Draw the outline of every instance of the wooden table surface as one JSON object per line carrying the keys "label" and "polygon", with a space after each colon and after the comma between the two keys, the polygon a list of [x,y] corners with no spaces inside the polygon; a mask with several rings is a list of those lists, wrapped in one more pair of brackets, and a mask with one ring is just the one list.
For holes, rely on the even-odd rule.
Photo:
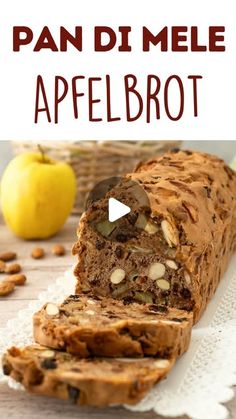
{"label": "wooden table surface", "polygon": [[[5,326],[7,320],[16,316],[17,311],[27,307],[30,301],[37,299],[38,294],[45,289],[62,273],[75,262],[70,253],[71,248],[76,238],[76,226],[78,221],[77,217],[70,217],[66,225],[58,235],[50,240],[43,242],[28,242],[22,241],[14,237],[5,226],[0,217],[0,253],[9,250],[15,251],[18,255],[18,259],[21,264],[28,278],[27,285],[21,287],[17,287],[16,291],[8,297],[0,298],[0,328]],[[39,419],[47,417],[51,419],[56,419],[60,416],[64,418],[75,418],[86,419],[90,418],[117,419],[121,416],[128,419],[138,418],[147,419],[158,419],[162,418],[153,412],[141,413],[132,413],[120,407],[103,409],[87,408],[79,408],[54,399],[45,398],[10,389],[6,384],[0,384],[0,418],[5,419],[9,417],[13,419]],[[58,258],[49,254],[53,243],[60,243],[64,244],[67,250],[66,256]],[[36,246],[43,247],[47,253],[46,258],[39,260],[33,260],[30,256],[31,250]],[[230,412],[230,418],[236,419],[236,398],[227,404]],[[187,417],[180,417],[183,419]]]}

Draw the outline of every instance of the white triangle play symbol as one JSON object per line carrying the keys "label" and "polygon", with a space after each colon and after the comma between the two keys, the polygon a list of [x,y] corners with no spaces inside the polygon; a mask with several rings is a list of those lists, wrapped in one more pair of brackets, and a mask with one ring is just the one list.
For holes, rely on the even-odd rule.
{"label": "white triangle play symbol", "polygon": [[130,212],[131,211],[130,207],[129,207],[121,202],[114,198],[109,198],[108,207],[109,217],[109,221],[112,222],[113,222],[124,216]]}

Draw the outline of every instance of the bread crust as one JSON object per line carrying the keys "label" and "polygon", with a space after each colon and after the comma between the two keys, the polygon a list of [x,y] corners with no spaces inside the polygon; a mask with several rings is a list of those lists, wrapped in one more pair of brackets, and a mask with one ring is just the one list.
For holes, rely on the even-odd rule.
{"label": "bread crust", "polygon": [[[236,174],[222,160],[209,154],[191,151],[176,151],[140,164],[133,173],[127,175],[126,178],[136,182],[144,188],[149,199],[151,212],[150,217],[151,221],[157,225],[158,229],[157,233],[149,236],[144,232],[137,238],[128,239],[126,243],[118,243],[124,251],[125,256],[123,261],[115,256],[115,246],[114,241],[105,240],[105,247],[100,251],[94,247],[95,234],[91,229],[91,216],[102,209],[105,201],[96,203],[93,208],[83,215],[78,228],[78,234],[79,240],[74,248],[74,253],[78,255],[78,264],[74,272],[78,278],[77,291],[92,289],[95,294],[104,295],[114,294],[114,289],[109,288],[109,279],[113,265],[129,270],[132,264],[137,264],[138,258],[125,252],[128,244],[148,245],[155,250],[155,254],[149,256],[141,255],[144,261],[164,263],[169,251],[181,270],[171,273],[166,270],[166,279],[170,285],[166,297],[161,290],[156,291],[143,268],[141,279],[129,286],[127,291],[115,298],[124,298],[133,296],[138,287],[151,293],[156,304],[163,303],[170,306],[194,312],[194,322],[198,321],[215,291],[220,280],[228,265],[231,256],[236,247]],[[97,283],[96,273],[100,269],[103,273],[103,284]],[[186,284],[183,276],[187,274],[188,282]],[[112,195],[117,195],[110,191],[106,198]],[[144,277],[147,284],[141,283]],[[169,230],[171,240],[167,235]]]}
{"label": "bread crust", "polygon": [[60,399],[67,400],[76,405],[86,405],[99,407],[117,404],[134,404],[141,400],[147,393],[159,380],[163,378],[174,364],[174,359],[164,359],[146,358],[141,360],[124,358],[116,359],[108,359],[102,358],[92,359],[80,359],[63,352],[53,351],[39,345],[33,345],[22,349],[14,348],[9,349],[3,357],[3,372],[22,384],[29,392],[47,396],[56,397]]}
{"label": "bread crust", "polygon": [[33,320],[33,326],[34,338],[37,343],[83,357],[95,356],[116,357],[142,357],[146,356],[171,357],[177,357],[181,355],[187,350],[190,341],[192,324],[192,314],[176,309],[167,309],[149,304],[142,305],[135,303],[128,304],[109,298],[81,294],[68,297],[58,308],[58,314],[51,315],[47,313],[48,304],[35,314]]}

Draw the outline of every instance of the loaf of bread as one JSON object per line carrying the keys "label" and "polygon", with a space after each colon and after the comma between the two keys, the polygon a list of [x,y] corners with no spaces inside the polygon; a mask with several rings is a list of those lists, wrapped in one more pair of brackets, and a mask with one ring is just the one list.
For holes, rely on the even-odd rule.
{"label": "loaf of bread", "polygon": [[[223,161],[216,157],[204,153],[175,150],[171,152],[142,164],[105,195],[105,197],[93,203],[83,215],[78,228],[78,241],[74,247],[74,253],[78,255],[78,263],[75,272],[78,279],[77,292],[92,292],[97,295],[123,299],[127,304],[134,301],[172,307],[193,312],[195,322],[199,319],[216,288],[227,266],[236,244],[236,175]],[[132,212],[112,223],[108,221],[108,200],[111,196],[131,207]],[[131,181],[137,183],[146,193],[149,203],[149,209],[146,204],[140,205],[138,194],[135,204],[127,192]]]}
{"label": "loaf of bread", "polygon": [[22,349],[14,348],[9,349],[3,357],[3,372],[22,384],[29,392],[58,398],[69,401],[74,404],[79,405],[104,406],[118,404],[134,404],[141,400],[152,387],[162,378],[163,378],[174,364],[174,359],[165,359],[145,358],[141,359],[115,358],[80,359],[67,353],[48,349],[39,345],[33,345]]}
{"label": "loaf of bread", "polygon": [[167,309],[154,304],[142,304],[133,303],[126,305],[121,301],[109,298],[82,294],[83,295],[72,295],[65,300],[63,304],[57,305],[50,303],[46,304],[39,312],[34,315],[34,338],[37,343],[83,357],[97,356],[114,357],[139,357],[148,356],[169,357],[177,357],[187,350],[190,340],[192,324],[192,313],[176,309]]}

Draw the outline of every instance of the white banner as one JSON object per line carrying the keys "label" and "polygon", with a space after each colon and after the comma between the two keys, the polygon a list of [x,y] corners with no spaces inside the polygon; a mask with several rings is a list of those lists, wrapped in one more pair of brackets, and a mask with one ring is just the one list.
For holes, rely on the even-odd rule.
{"label": "white banner", "polygon": [[120,0],[116,2],[108,0],[88,1],[9,0],[2,2],[0,18],[0,140],[36,140],[123,139],[176,139],[199,140],[236,139],[235,121],[236,65],[236,33],[234,0],[224,2],[217,0],[182,1],[168,0],[163,2],[151,0],[143,2]]}

